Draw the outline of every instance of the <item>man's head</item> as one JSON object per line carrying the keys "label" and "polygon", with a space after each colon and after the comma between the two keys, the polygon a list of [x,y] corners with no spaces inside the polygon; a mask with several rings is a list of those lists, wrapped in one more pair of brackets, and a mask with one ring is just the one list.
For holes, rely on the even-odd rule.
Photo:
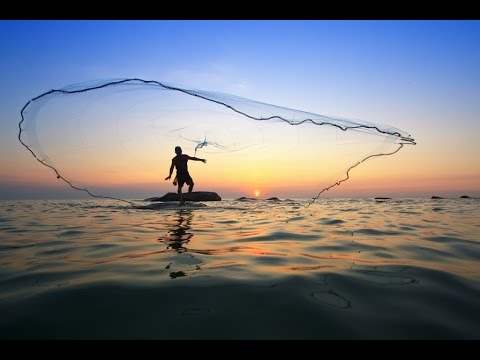
{"label": "man's head", "polygon": [[176,146],[175,149],[175,153],[178,155],[182,154],[182,150],[180,146]]}

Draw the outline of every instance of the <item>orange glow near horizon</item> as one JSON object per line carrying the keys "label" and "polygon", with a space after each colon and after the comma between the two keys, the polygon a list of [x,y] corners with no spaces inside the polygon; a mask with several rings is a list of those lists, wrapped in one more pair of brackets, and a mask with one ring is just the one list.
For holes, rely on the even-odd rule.
{"label": "orange glow near horizon", "polygon": [[[247,196],[260,192],[262,197],[307,197],[314,196],[325,187],[345,177],[345,170],[358,156],[343,151],[344,158],[331,149],[315,147],[316,142],[311,139],[309,148],[302,145],[287,145],[286,150],[281,147],[255,148],[229,153],[212,153],[200,152],[195,156],[207,159],[207,163],[188,161],[189,171],[195,182],[194,191],[215,191],[221,194],[239,194]],[[477,169],[463,167],[457,162],[452,162],[446,170],[442,166],[442,159],[431,160],[421,153],[419,147],[406,147],[396,155],[370,159],[350,172],[350,179],[324,193],[326,197],[349,195],[374,194],[380,196],[394,196],[399,193],[422,193],[428,195],[441,195],[448,192],[460,192],[468,195],[479,190],[480,178]],[[174,153],[173,146],[162,146],[154,153],[131,146],[128,153],[116,153],[100,161],[95,155],[95,151],[87,152],[87,158],[75,157],[73,153],[64,153],[64,162],[58,162],[62,174],[76,185],[109,189],[132,189],[159,194],[176,190],[171,181],[165,181]],[[22,152],[15,161],[11,158],[3,170],[7,174],[2,178],[3,183],[40,187],[62,187],[67,185],[57,179],[53,171],[37,163],[26,153]],[[185,146],[185,153],[194,156],[193,151]]]}
{"label": "orange glow near horizon", "polygon": [[[249,171],[245,163],[237,162],[230,166],[222,161],[208,160],[207,164],[191,161],[188,166],[195,183],[194,191],[216,191],[223,197],[228,198],[230,194],[264,196],[293,197],[307,197],[314,196],[324,187],[344,177],[343,173],[337,172],[338,179],[332,176],[319,181],[323,173],[319,171],[319,178],[288,169],[277,169],[273,166],[252,166]],[[422,193],[428,196],[459,192],[468,195],[477,191],[480,179],[477,174],[444,176],[440,173],[424,176],[407,170],[386,165],[389,160],[377,159],[353,170],[350,174],[350,179],[324,193],[321,197],[350,196],[362,196],[367,193],[376,196],[392,196],[403,193]],[[74,178],[78,175],[80,180],[72,183],[82,186],[94,186],[106,189],[137,189],[154,195],[176,191],[171,181],[163,180],[168,174],[170,161],[163,158],[160,164],[149,171],[140,171],[133,166],[130,170],[125,169],[122,174],[105,172],[101,169],[88,175],[72,173]],[[34,187],[62,187],[67,185],[57,179],[52,171],[39,166],[38,171],[14,172],[3,182]]]}

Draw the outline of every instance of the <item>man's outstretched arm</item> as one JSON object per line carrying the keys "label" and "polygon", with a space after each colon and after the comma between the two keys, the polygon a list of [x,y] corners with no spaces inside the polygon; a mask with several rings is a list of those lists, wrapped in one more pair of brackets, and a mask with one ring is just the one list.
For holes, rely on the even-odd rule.
{"label": "man's outstretched arm", "polygon": [[190,157],[189,155],[189,160],[199,161],[203,161],[201,162],[206,163],[206,159],[203,159],[195,157]]}

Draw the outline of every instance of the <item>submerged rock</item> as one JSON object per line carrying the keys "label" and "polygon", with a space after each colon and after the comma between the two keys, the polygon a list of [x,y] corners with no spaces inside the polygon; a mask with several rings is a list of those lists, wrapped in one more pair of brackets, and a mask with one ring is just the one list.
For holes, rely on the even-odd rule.
{"label": "submerged rock", "polygon": [[443,197],[436,196],[432,196],[431,199],[443,199]]}
{"label": "submerged rock", "polygon": [[472,197],[466,195],[462,195],[462,196],[459,197],[462,198],[468,198],[468,199]]}
{"label": "submerged rock", "polygon": [[[221,201],[221,198],[216,192],[198,191],[190,194],[187,192],[182,194],[183,199],[186,201]],[[145,199],[145,201],[153,201],[151,202],[160,201],[180,201],[177,193],[170,192],[160,197],[154,197]]]}
{"label": "submerged rock", "polygon": [[375,200],[389,200],[392,198],[388,197],[375,197]]}

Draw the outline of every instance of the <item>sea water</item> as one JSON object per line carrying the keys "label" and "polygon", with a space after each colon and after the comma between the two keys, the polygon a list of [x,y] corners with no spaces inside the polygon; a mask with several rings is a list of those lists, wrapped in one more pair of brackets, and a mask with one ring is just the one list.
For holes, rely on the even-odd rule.
{"label": "sea water", "polygon": [[480,339],[480,199],[320,199],[307,208],[308,200],[244,200],[158,205],[155,210],[137,209],[120,202],[105,200],[0,201],[0,339]]}

